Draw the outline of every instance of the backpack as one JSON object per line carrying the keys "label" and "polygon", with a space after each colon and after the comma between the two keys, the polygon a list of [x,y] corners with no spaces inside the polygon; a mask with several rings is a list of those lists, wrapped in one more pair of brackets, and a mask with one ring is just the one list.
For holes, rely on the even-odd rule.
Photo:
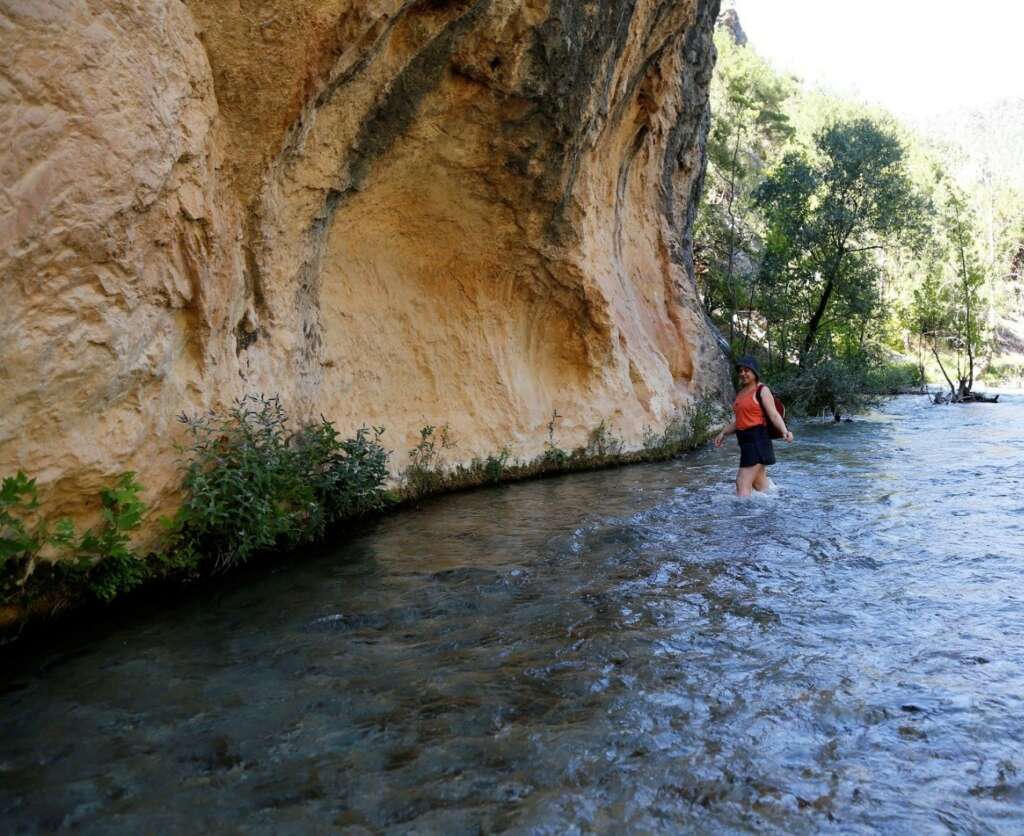
{"label": "backpack", "polygon": [[[765,423],[767,427],[770,439],[779,439],[783,437],[783,433],[771,422],[767,418],[761,398],[761,391],[765,385],[759,383],[756,390],[756,397],[761,408],[765,416]],[[779,415],[785,420],[785,407],[782,401],[773,392],[773,398],[775,407]]]}

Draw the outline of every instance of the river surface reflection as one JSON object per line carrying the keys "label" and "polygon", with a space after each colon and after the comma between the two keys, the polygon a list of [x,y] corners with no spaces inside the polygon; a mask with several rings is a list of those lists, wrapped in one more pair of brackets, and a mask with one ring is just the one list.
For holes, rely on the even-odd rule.
{"label": "river surface reflection", "polygon": [[446,497],[381,521],[343,547],[193,595],[175,608],[127,617],[6,665],[0,690],[0,817],[5,832],[158,833],[236,832],[273,833],[679,832],[1023,832],[1024,821],[1024,396],[995,405],[930,407],[924,398],[899,398],[869,418],[845,425],[799,424],[797,445],[779,448],[778,493],[742,502],[730,496],[736,453],[705,450],[673,462],[558,478]]}

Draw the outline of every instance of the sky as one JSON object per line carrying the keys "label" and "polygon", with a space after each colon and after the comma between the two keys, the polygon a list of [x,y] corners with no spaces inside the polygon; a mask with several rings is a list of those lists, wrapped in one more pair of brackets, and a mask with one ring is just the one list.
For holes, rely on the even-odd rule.
{"label": "sky", "polygon": [[735,8],[752,47],[780,69],[791,71],[807,81],[819,81],[836,92],[851,93],[913,120],[1009,97],[1024,97],[1024,0],[987,0],[973,3],[955,0],[734,0]]}

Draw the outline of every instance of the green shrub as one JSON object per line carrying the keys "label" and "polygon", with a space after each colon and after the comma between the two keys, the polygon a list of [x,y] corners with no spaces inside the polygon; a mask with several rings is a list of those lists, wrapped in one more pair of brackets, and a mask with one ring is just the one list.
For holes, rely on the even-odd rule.
{"label": "green shrub", "polygon": [[705,398],[695,405],[690,422],[690,443],[694,445],[703,443],[711,437],[711,430],[716,421],[720,419],[723,411],[721,405],[710,398]]}
{"label": "green shrub", "polygon": [[[300,465],[306,472],[315,494],[323,504],[325,521],[332,522],[380,510],[386,501],[381,488],[388,478],[388,452],[380,443],[385,428],[377,427],[371,428],[359,427],[354,438],[342,439],[331,423],[322,417],[319,423],[300,430],[295,437],[295,446]],[[318,534],[324,534],[321,526]]]}
{"label": "green shrub", "polygon": [[559,470],[565,468],[570,460],[570,454],[555,443],[555,430],[558,420],[562,417],[555,408],[552,412],[551,418],[547,425],[548,437],[544,445],[544,452],[541,458],[541,467],[545,469],[554,469]]}
{"label": "green shrub", "polygon": [[613,435],[603,418],[598,425],[591,431],[587,444],[583,452],[589,457],[604,458],[617,456],[622,452],[623,442]]}
{"label": "green shrub", "polygon": [[49,540],[45,521],[36,517],[38,506],[38,494],[35,481],[20,471],[15,476],[5,478],[0,485],[0,600],[5,602],[18,594],[36,556]]}
{"label": "green shrub", "polygon": [[[148,575],[147,563],[130,548],[130,536],[140,525],[147,506],[139,498],[141,487],[135,480],[135,474],[128,472],[120,477],[114,488],[103,489],[100,494],[102,505],[102,523],[98,528],[88,531],[73,545],[65,538],[65,543],[71,546],[73,560],[63,560],[53,565],[71,573],[70,582],[83,581],[91,593],[101,600],[108,601],[141,584]],[[70,535],[70,521],[65,521],[64,535]]]}
{"label": "green shrub", "polygon": [[415,497],[422,496],[441,490],[446,485],[445,463],[443,452],[456,446],[451,438],[448,425],[446,424],[439,428],[433,425],[427,425],[420,429],[420,441],[408,452],[410,463],[402,474],[407,492]]}
{"label": "green shrub", "polygon": [[571,458],[569,453],[563,449],[548,442],[545,442],[545,449],[542,458],[542,463],[545,469],[561,469],[567,466]]}
{"label": "green shrub", "polygon": [[487,480],[492,483],[496,484],[500,482],[505,472],[511,453],[510,449],[504,446],[497,455],[489,455],[483,463],[483,470]]}
{"label": "green shrub", "polygon": [[1015,365],[1011,363],[1004,363],[998,364],[994,363],[985,370],[981,376],[983,381],[988,384],[996,386],[1001,385],[1012,385],[1024,380],[1024,365]]}
{"label": "green shrub", "polygon": [[[103,601],[109,601],[143,582],[149,573],[149,566],[130,547],[131,534],[140,526],[146,507],[139,497],[141,489],[133,473],[122,474],[113,488],[102,489],[100,493],[102,521],[99,525],[79,536],[70,520],[61,519],[50,529],[45,516],[39,515],[36,482],[19,471],[16,476],[4,479],[0,489],[0,601],[9,602],[17,598],[32,598],[43,592],[59,597],[84,592]],[[40,560],[43,550],[53,551],[52,559]]]}
{"label": "green shrub", "polygon": [[354,438],[343,442],[327,420],[291,433],[287,416],[277,396],[249,395],[235,402],[227,415],[180,416],[191,437],[181,461],[185,499],[170,527],[169,549],[178,552],[177,565],[187,567],[208,559],[218,571],[244,562],[255,553],[277,547],[291,547],[321,538],[329,525],[342,518],[382,507],[388,453],[379,443],[381,429],[370,439],[368,429],[361,429]]}
{"label": "green shrub", "polygon": [[868,393],[885,395],[898,394],[910,389],[920,388],[923,384],[920,367],[916,363],[903,361],[905,362],[883,362],[874,366],[867,371],[865,378],[865,389]]}
{"label": "green shrub", "polygon": [[643,435],[643,458],[657,458],[693,449],[708,440],[713,423],[724,421],[723,406],[712,398],[705,398],[697,403],[676,411],[669,420],[660,434],[656,433],[650,428],[646,428]]}
{"label": "green shrub", "polygon": [[860,412],[876,403],[880,399],[868,389],[866,364],[858,362],[845,362],[841,359],[831,358],[804,369],[789,369],[771,373],[772,392],[784,401],[789,416],[819,414],[823,411],[828,411],[838,420],[840,415]]}
{"label": "green shrub", "polygon": [[474,457],[468,465],[457,464],[451,474],[445,474],[443,478],[446,485],[450,487],[465,487],[483,484],[499,484],[510,469],[508,465],[511,455],[510,448],[504,447],[496,454],[490,454],[485,458]]}

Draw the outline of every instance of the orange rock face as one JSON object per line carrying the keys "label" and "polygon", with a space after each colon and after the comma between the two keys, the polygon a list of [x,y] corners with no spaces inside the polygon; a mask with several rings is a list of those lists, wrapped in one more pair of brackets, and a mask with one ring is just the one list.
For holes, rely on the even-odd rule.
{"label": "orange rock face", "polygon": [[0,476],[20,468],[36,478],[56,511],[81,516],[117,472],[135,470],[157,512],[175,504],[177,413],[222,407],[244,392],[278,392],[298,421],[323,414],[346,433],[364,424],[383,425],[398,469],[423,425],[447,423],[457,444],[450,462],[507,448],[526,460],[541,453],[555,409],[559,445],[572,449],[602,420],[633,449],[647,428],[657,432],[678,410],[728,387],[726,367],[700,309],[692,279],[690,229],[702,172],[716,2],[697,0],[243,0],[223,4],[199,0],[13,0],[0,7],[0,120],[10,129],[1,161],[0,268],[4,290],[0,370],[5,402],[0,421]]}

